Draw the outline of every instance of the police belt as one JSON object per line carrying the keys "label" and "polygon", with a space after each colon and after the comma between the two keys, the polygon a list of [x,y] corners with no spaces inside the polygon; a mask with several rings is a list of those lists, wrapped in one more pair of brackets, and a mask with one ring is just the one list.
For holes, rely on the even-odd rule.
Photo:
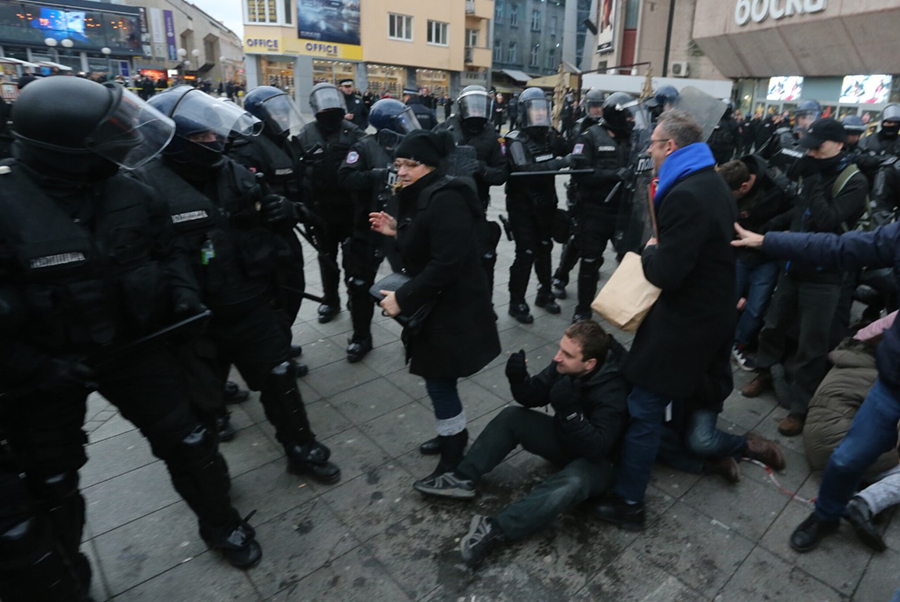
{"label": "police belt", "polygon": [[514,172],[508,175],[510,177],[540,176],[553,175],[553,176],[560,175],[585,175],[594,173],[594,169],[577,169],[573,170],[557,170],[535,171],[528,171]]}

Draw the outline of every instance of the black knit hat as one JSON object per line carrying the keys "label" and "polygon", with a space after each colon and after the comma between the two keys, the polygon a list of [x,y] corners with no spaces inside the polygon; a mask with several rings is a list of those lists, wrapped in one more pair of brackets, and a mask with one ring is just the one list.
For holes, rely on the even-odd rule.
{"label": "black knit hat", "polygon": [[438,167],[442,157],[446,156],[447,151],[446,141],[438,134],[429,130],[415,130],[405,136],[396,150],[396,158],[413,160],[432,167]]}

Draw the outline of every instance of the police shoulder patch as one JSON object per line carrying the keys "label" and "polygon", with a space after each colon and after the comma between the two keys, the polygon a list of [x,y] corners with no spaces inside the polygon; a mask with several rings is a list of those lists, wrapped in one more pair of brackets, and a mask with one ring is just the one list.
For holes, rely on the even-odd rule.
{"label": "police shoulder patch", "polygon": [[583,143],[579,143],[574,145],[573,150],[573,154],[582,154],[584,148],[584,144]]}
{"label": "police shoulder patch", "polygon": [[358,161],[359,157],[359,154],[355,151],[350,151],[347,156],[346,159],[346,163],[349,164],[354,164]]}

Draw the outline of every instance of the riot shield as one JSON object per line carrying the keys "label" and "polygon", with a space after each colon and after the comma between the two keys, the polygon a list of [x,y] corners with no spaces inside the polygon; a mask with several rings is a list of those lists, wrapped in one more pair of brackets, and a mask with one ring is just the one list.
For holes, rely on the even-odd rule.
{"label": "riot shield", "polygon": [[684,111],[692,115],[700,125],[703,131],[703,140],[707,141],[727,109],[726,103],[692,86],[687,86],[679,91],[679,95],[676,100],[673,108]]}
{"label": "riot shield", "polygon": [[474,147],[467,145],[457,145],[454,151],[447,156],[444,160],[445,173],[450,176],[464,176],[473,177],[478,170],[478,163],[477,152]]}

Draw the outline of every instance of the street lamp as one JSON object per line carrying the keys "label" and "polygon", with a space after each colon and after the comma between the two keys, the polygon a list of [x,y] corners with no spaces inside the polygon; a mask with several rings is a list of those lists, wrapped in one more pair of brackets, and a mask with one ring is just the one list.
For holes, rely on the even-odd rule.
{"label": "street lamp", "polygon": [[74,46],[74,42],[70,39],[66,38],[61,41],[61,44],[63,47],[68,49],[73,47]]}
{"label": "street lamp", "polygon": [[101,48],[101,53],[106,57],[107,67],[107,72],[108,76],[111,76],[111,66],[110,59],[111,49],[108,47]]}

